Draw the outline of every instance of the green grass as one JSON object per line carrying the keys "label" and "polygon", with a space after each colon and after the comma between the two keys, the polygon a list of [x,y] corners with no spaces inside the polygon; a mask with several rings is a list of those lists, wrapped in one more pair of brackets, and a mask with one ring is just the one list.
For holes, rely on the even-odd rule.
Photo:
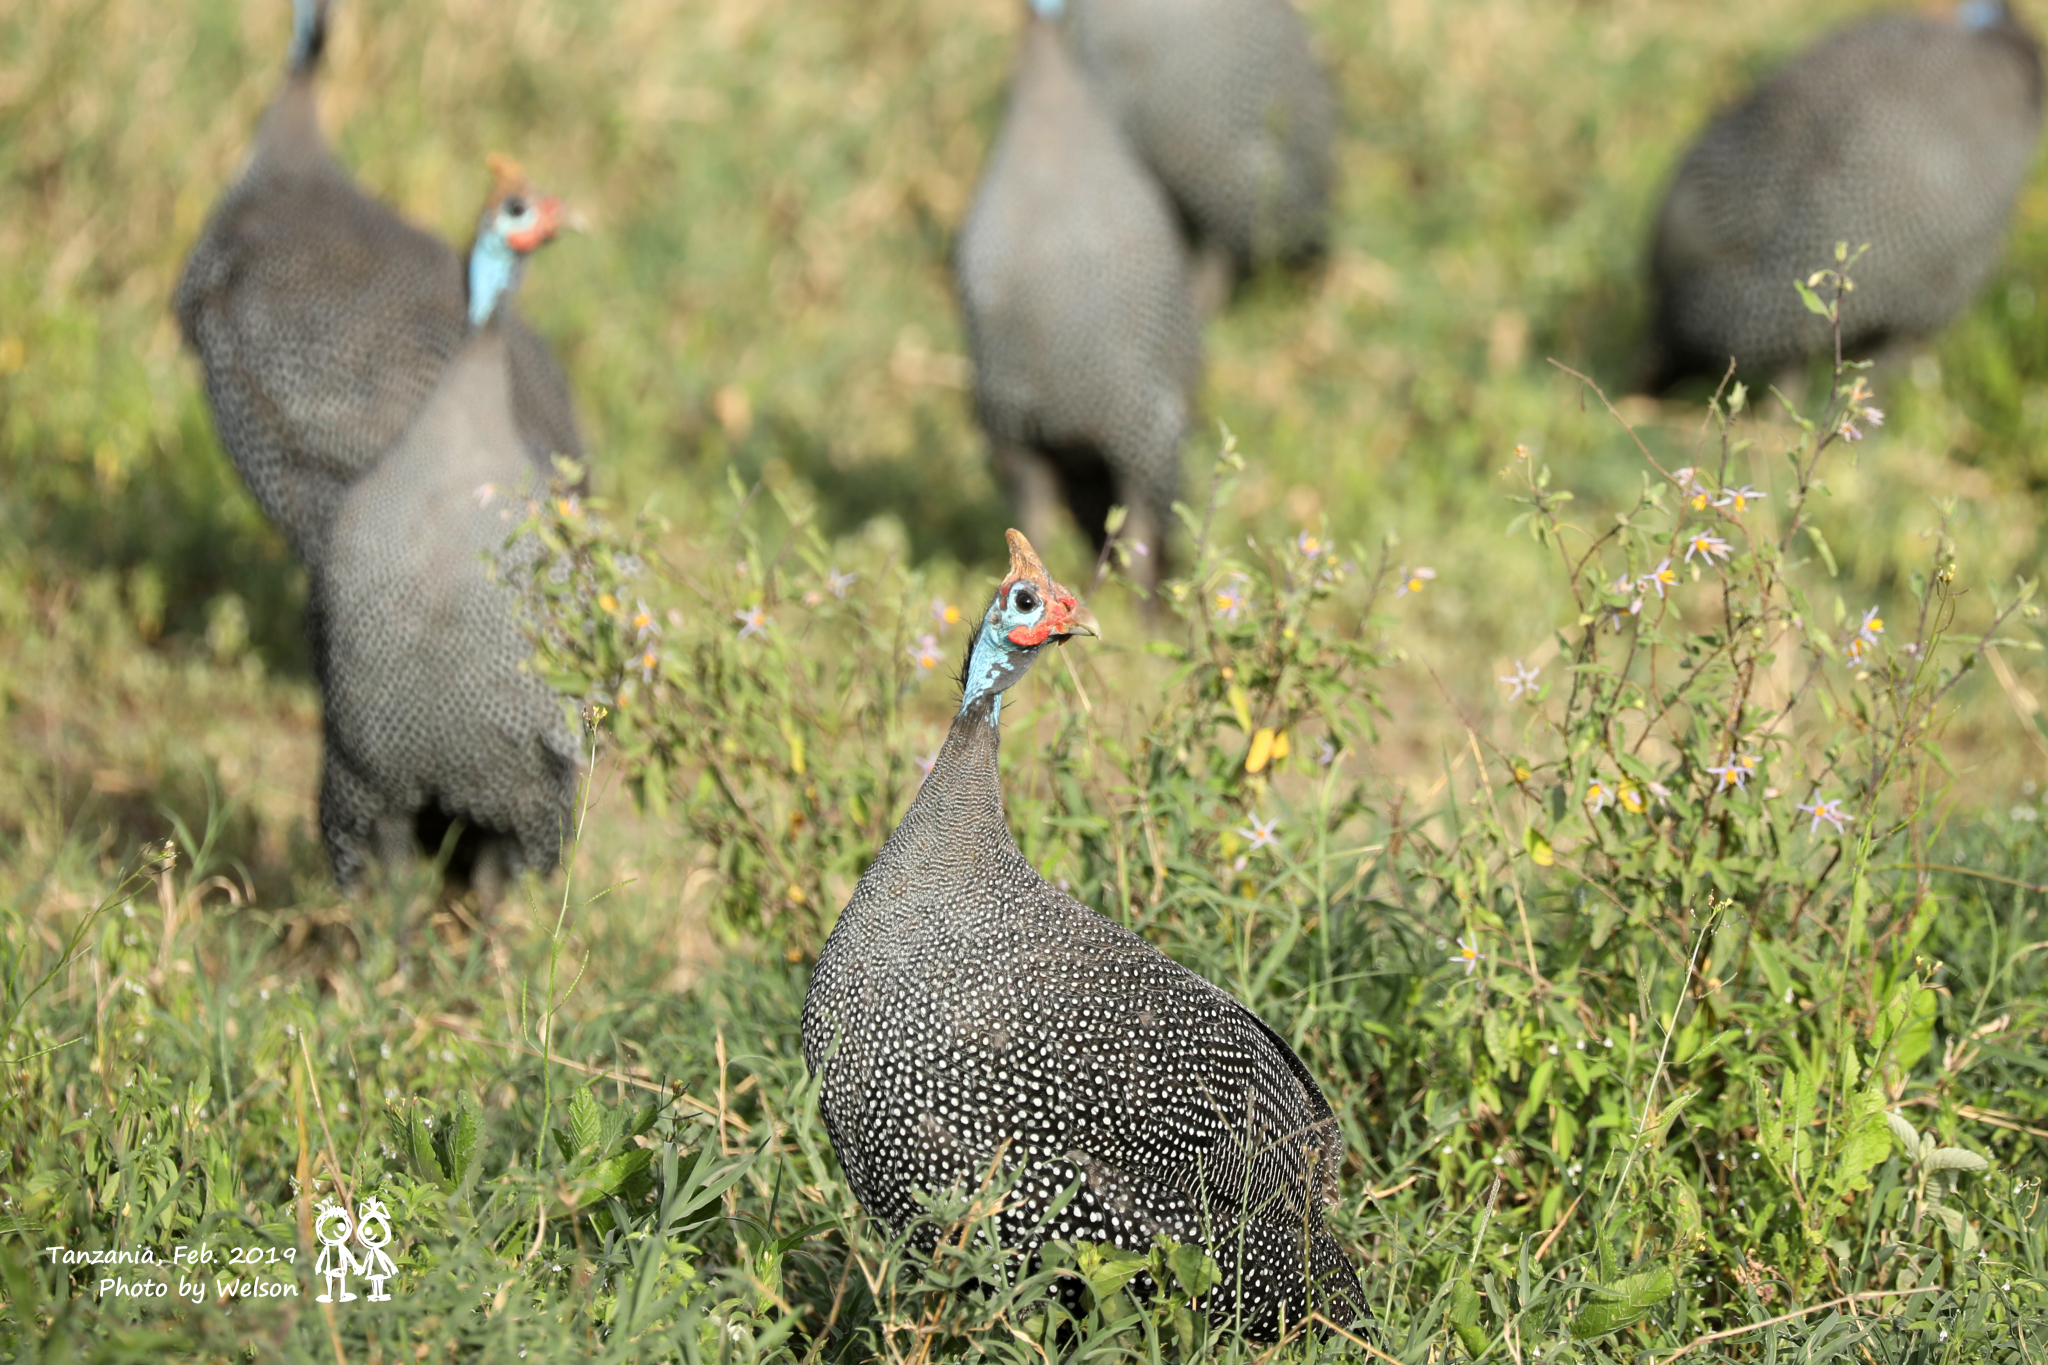
{"label": "green grass", "polygon": [[[944,730],[948,689],[904,658],[934,595],[974,610],[996,565],[1003,511],[967,410],[945,254],[994,124],[1018,6],[978,3],[416,6],[353,0],[339,11],[325,111],[360,180],[450,238],[464,237],[499,147],[593,220],[535,264],[521,303],[566,361],[616,525],[651,507],[676,573],[628,585],[682,615],[663,637],[666,687],[613,717],[574,878],[510,899],[482,931],[427,896],[336,897],[312,822],[319,720],[297,623],[304,581],[221,457],[166,305],[183,253],[237,162],[282,58],[289,6],[58,0],[0,14],[0,1047],[0,1337],[30,1358],[656,1358],[1249,1355],[1176,1304],[1134,1305],[1093,1259],[1094,1315],[1050,1340],[1034,1286],[957,1296],[972,1265],[909,1266],[857,1215],[818,1123],[794,1040],[809,955]],[[1646,217],[1689,131],[1759,70],[1856,7],[1426,5],[1305,5],[1347,109],[1336,247],[1321,277],[1261,283],[1211,329],[1205,415],[1236,433],[1247,466],[1220,498],[1207,572],[1278,585],[1297,531],[1328,533],[1363,570],[1286,617],[1276,585],[1236,636],[1194,651],[1174,618],[1147,626],[1114,579],[1088,595],[1111,629],[1020,687],[1005,782],[1032,859],[1273,1020],[1325,1081],[1354,1155],[1337,1211],[1396,1359],[1664,1359],[1703,1333],[1748,1328],[1691,1358],[2020,1361],[2048,1335],[2045,844],[2033,618],[2010,618],[1996,668],[1969,642],[2037,563],[2048,375],[2036,296],[2048,257],[2048,182],[2028,187],[2001,273],[1948,335],[1875,385],[1891,420],[1853,452],[1832,451],[1808,512],[1837,559],[1771,552],[1801,434],[1772,406],[1738,430],[1729,479],[1773,489],[1747,558],[1770,650],[1825,677],[1766,752],[1784,798],[1699,806],[1654,837],[1582,809],[1586,781],[1626,777],[1600,746],[1636,666],[1602,655],[1582,703],[1565,683],[1582,609],[1554,554],[1635,515],[1605,574],[1653,565],[1642,456],[1550,356],[1620,389],[1630,373]],[[310,1207],[338,1186],[383,1196],[400,1226],[400,1303],[327,1315],[304,1298],[174,1306],[108,1297],[36,1249],[213,1243],[312,1252]],[[1954,606],[1952,660],[1980,660],[1932,709],[1842,665],[1840,625],[1879,605],[1902,646],[1923,599]],[[1787,808],[1808,777],[1839,785],[1889,732],[1915,755],[1830,859]],[[1707,660],[1702,697],[1737,696],[1711,662],[1721,609],[1709,574],[1656,629],[1673,657]],[[1716,463],[1698,404],[1623,405],[1663,466]],[[1517,443],[1574,493],[1547,545],[1507,530],[1529,489]],[[1947,1199],[1880,1110],[1989,1160]],[[768,592],[779,624],[771,652],[739,653],[728,613]],[[1282,814],[1287,856],[1235,869],[1247,814]],[[1659,773],[1719,756],[1683,725],[1643,749]],[[1269,777],[1242,771],[1248,732],[1273,725],[1296,749]],[[1541,707],[1508,706],[1495,680],[1519,658],[1546,671]],[[801,605],[828,564],[863,574],[847,607]],[[724,806],[699,781],[690,744],[729,763],[739,800]],[[1438,571],[1422,594],[1396,598],[1372,577],[1405,564]],[[1944,526],[1961,596],[1925,598]],[[1081,537],[1039,547],[1059,575],[1084,581]],[[1189,442],[1194,501],[1207,498],[1215,436]],[[1321,734],[1346,740],[1341,782],[1309,762]],[[563,667],[593,687],[618,660],[596,649]],[[1449,960],[1462,933],[1487,955],[1469,979]],[[474,1155],[434,1146],[470,1111]],[[1302,672],[1269,668],[1287,619]],[[1721,829],[1708,854],[1673,831]]]}

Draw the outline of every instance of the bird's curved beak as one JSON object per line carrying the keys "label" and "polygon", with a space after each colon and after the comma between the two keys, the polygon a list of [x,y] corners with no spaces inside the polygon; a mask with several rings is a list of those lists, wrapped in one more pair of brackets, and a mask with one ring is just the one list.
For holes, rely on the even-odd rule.
{"label": "bird's curved beak", "polygon": [[1070,603],[1056,628],[1055,637],[1061,642],[1078,634],[1100,639],[1098,624],[1090,609],[1069,597],[1066,601]]}

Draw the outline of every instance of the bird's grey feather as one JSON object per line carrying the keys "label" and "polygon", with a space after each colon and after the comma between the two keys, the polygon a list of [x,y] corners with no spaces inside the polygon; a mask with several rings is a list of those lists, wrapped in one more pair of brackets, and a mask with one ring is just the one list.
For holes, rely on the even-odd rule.
{"label": "bird's grey feather", "polygon": [[[998,733],[987,696],[963,710],[913,804],[853,893],[818,960],[802,1019],[805,1059],[821,1078],[820,1107],[854,1194],[870,1214],[901,1230],[919,1224],[918,1191],[974,1190],[998,1168],[1016,1179],[999,1225],[1006,1245],[1029,1251],[1046,1239],[1101,1241],[1141,1250],[1161,1236],[1206,1247],[1225,1272],[1209,1310],[1263,1336],[1315,1309],[1343,1324],[1363,1318],[1363,1298],[1347,1255],[1323,1225],[1323,1206],[1334,1201],[1344,1145],[1329,1104],[1290,1047],[1241,1003],[1122,927],[1047,884],[1017,848],[1004,818],[997,765]],[[1046,1223],[1049,1208],[1072,1185],[1076,1195]],[[919,1229],[927,1247],[938,1230]]]}
{"label": "bird's grey feather", "polygon": [[1692,373],[1720,376],[1732,357],[1753,381],[1832,345],[1828,324],[1803,306],[1793,284],[1833,265],[1836,243],[1872,248],[1850,271],[1856,286],[1843,307],[1845,347],[1852,356],[1931,336],[1967,305],[1995,264],[2013,204],[2033,159],[2041,125],[2042,62],[2034,37],[2005,13],[1975,27],[1955,16],[1897,13],[1866,19],[1826,38],[1768,77],[1747,100],[1717,117],[1686,156],[1662,204],[1650,266],[1657,302],[1646,373],[1653,390]]}
{"label": "bird's grey feather", "polygon": [[1035,19],[1029,24],[1013,79],[1009,108],[955,250],[959,294],[974,371],[975,406],[1000,468],[1017,496],[1027,535],[1044,536],[1048,496],[1056,488],[1099,549],[1110,505],[1130,510],[1129,535],[1154,551],[1139,567],[1156,574],[1180,487],[1180,452],[1201,370],[1200,332],[1186,258],[1168,203],[1068,54],[1056,27]]}

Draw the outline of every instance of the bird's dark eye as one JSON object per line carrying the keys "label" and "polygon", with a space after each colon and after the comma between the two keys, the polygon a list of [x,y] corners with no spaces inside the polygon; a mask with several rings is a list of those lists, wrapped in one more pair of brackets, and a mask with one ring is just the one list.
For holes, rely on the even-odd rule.
{"label": "bird's dark eye", "polygon": [[504,209],[509,216],[515,218],[524,217],[527,212],[527,204],[523,197],[515,195],[504,201]]}
{"label": "bird's dark eye", "polygon": [[1019,586],[1013,594],[1012,602],[1015,609],[1021,612],[1033,612],[1039,607],[1039,599],[1036,593],[1028,586]]}

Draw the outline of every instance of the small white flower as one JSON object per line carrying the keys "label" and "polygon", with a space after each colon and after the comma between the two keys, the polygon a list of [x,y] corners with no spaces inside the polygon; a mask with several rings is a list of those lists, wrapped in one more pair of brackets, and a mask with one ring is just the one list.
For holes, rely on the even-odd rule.
{"label": "small white flower", "polygon": [[835,598],[844,598],[847,591],[857,578],[857,574],[850,572],[842,573],[835,566],[828,571],[826,586]]}
{"label": "small white flower", "polygon": [[1809,832],[1810,836],[1816,834],[1821,823],[1829,823],[1836,832],[1841,832],[1854,817],[1842,811],[1839,797],[1798,806],[1797,810],[1812,816]]}
{"label": "small white flower", "polygon": [[758,603],[748,608],[734,611],[733,617],[741,623],[739,638],[743,640],[752,636],[765,637],[771,624],[771,618],[766,614],[764,606]]}
{"label": "small white flower", "polygon": [[1510,675],[1502,675],[1496,680],[1511,687],[1510,702],[1535,693],[1538,677],[1541,671],[1540,667],[1532,669],[1527,667],[1521,660],[1516,659],[1514,670]]}
{"label": "small white flower", "polygon": [[920,672],[932,672],[940,666],[942,659],[936,636],[930,633],[920,635],[916,645],[905,650]]}
{"label": "small white flower", "polygon": [[1274,832],[1279,822],[1277,817],[1269,821],[1263,821],[1255,815],[1250,817],[1250,828],[1237,831],[1240,836],[1249,840],[1249,851],[1255,851],[1263,847],[1279,847],[1279,842]]}
{"label": "small white flower", "polygon": [[1460,951],[1447,960],[1463,964],[1464,975],[1469,976],[1477,963],[1486,956],[1477,950],[1476,932],[1470,936],[1469,943],[1467,936],[1462,934],[1456,939]]}
{"label": "small white flower", "polygon": [[1684,556],[1685,562],[1690,563],[1696,553],[1701,554],[1706,562],[1710,563],[1717,557],[1725,560],[1733,553],[1731,544],[1705,528],[1695,532],[1688,540],[1688,546]]}
{"label": "small white flower", "polygon": [[1427,583],[1438,576],[1434,568],[1422,567],[1411,569],[1404,567],[1399,572],[1400,583],[1397,589],[1397,596],[1403,596],[1421,592]]}
{"label": "small white flower", "polygon": [[1246,593],[1247,581],[1243,575],[1233,575],[1215,589],[1214,596],[1213,614],[1230,623],[1236,623],[1246,605]]}
{"label": "small white flower", "polygon": [[1753,755],[1732,756],[1726,765],[1706,767],[1706,771],[1719,778],[1718,787],[1733,786],[1746,790],[1746,780],[1754,773],[1757,758]]}

